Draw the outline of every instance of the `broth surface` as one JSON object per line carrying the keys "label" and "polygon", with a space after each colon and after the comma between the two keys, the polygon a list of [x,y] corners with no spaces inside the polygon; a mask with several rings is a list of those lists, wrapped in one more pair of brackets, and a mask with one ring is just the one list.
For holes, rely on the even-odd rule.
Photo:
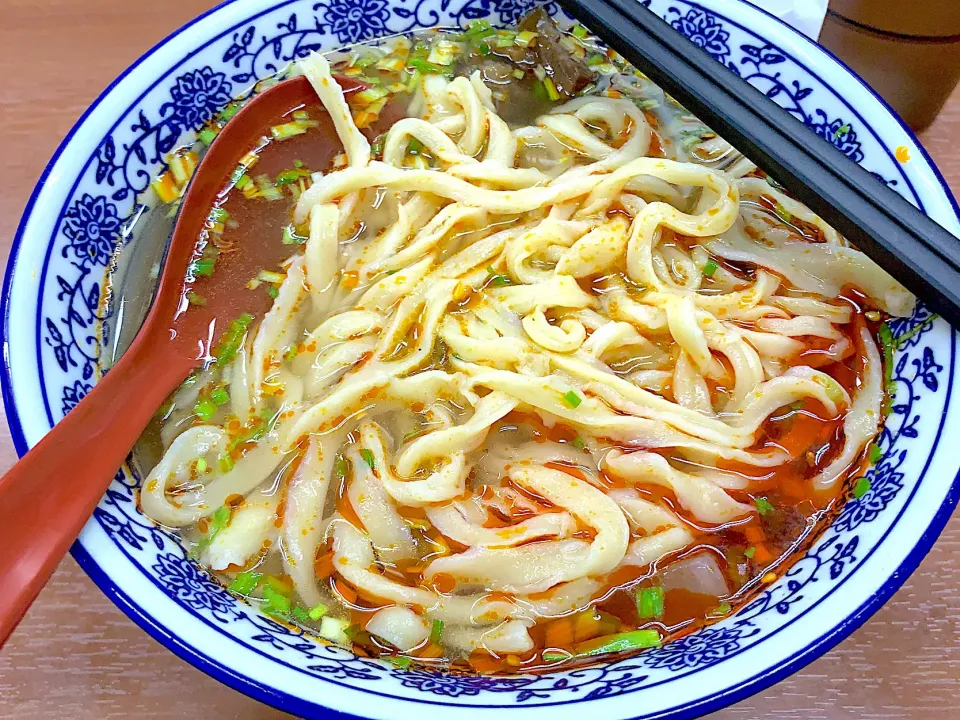
{"label": "broth surface", "polygon": [[[202,304],[221,291],[236,299],[211,363],[197,371],[161,408],[137,451],[152,468],[140,498],[145,513],[178,530],[200,564],[276,620],[375,658],[479,673],[508,673],[582,665],[660,645],[727,616],[784,573],[830,519],[847,493],[864,494],[862,472],[877,454],[872,445],[886,411],[890,335],[883,319],[913,307],[907,292],[746,159],[579,26],[563,32],[540,11],[507,31],[479,22],[462,32],[435,30],[396,38],[300,62],[321,100],[278,119],[241,163],[211,214],[184,290],[189,303]],[[344,100],[330,72],[356,77],[369,86]],[[175,202],[177,181],[161,176],[154,187]],[[344,148],[328,146],[332,112]]]}

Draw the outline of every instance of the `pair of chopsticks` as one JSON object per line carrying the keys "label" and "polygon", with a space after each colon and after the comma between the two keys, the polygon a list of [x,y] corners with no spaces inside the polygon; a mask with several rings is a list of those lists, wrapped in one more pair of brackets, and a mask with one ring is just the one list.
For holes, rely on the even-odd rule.
{"label": "pair of chopsticks", "polygon": [[771,99],[734,74],[636,0],[558,0],[566,10],[799,199],[954,326],[960,328],[960,241],[828,142],[819,137]]}

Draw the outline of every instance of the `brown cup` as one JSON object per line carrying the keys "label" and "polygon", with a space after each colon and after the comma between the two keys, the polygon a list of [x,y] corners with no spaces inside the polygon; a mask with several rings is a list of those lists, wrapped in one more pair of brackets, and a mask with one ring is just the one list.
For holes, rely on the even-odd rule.
{"label": "brown cup", "polygon": [[922,130],[934,120],[960,79],[960,0],[832,0],[819,41],[857,72],[892,105],[913,129]]}

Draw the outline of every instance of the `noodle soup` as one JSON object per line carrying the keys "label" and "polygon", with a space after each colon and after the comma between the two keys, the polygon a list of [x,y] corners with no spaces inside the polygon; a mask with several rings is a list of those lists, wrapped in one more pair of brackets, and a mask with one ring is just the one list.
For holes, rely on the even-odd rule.
{"label": "noodle soup", "polygon": [[[480,21],[463,32],[437,30],[301,60],[296,67],[316,88],[319,103],[279,119],[241,161],[211,216],[183,291],[187,308],[226,288],[239,299],[206,363],[170,398],[141,442],[140,457],[152,466],[141,493],[142,510],[160,524],[179,529],[200,564],[274,619],[367,656],[488,674],[563,668],[655,647],[728,615],[788,567],[846,495],[866,492],[859,470],[875,459],[874,441],[887,408],[890,335],[884,317],[909,313],[915,301],[902,287],[746,159],[579,26],[563,33],[540,11],[512,30],[495,29]],[[174,203],[186,180],[169,173],[154,182],[160,198]],[[344,95],[336,76],[358,78],[365,89]],[[229,109],[199,135],[207,143],[235,110]],[[342,143],[342,153],[320,142],[332,125]],[[174,159],[196,165],[189,148]]]}

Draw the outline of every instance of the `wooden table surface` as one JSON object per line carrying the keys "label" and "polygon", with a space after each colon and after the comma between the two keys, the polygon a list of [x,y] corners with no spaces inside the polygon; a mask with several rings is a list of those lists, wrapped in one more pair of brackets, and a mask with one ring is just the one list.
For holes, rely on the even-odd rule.
{"label": "wooden table surface", "polygon": [[[68,557],[0,654],[0,718],[71,718],[75,720],[135,717],[158,718],[271,718],[288,717],[218,683],[165,650],[124,616]],[[0,0],[0,146],[4,169],[0,174],[0,252],[5,257],[31,188],[59,142],[85,108],[118,73],[161,38],[211,5],[211,0],[167,0],[161,3],[117,0]],[[955,516],[934,548],[905,586],[858,632],[804,670],[755,697],[712,716],[713,720],[760,718],[800,720],[960,718],[956,697],[960,679],[960,517]],[[920,137],[958,196],[960,192],[960,94],[958,90],[935,125]],[[0,427],[0,471],[6,470],[16,458],[5,422]]]}

